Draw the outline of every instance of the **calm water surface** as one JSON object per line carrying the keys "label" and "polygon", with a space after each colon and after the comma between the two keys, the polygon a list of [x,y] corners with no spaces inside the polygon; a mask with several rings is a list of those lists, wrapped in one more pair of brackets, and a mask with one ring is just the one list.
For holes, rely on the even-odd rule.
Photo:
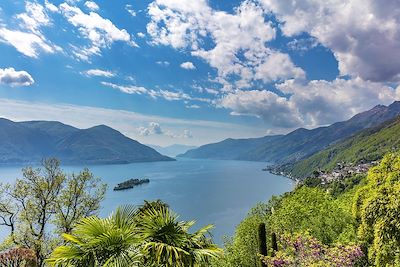
{"label": "calm water surface", "polygon": [[[289,191],[293,188],[292,180],[260,170],[265,167],[265,163],[258,162],[238,161],[206,160],[195,160],[179,159],[178,161],[170,162],[139,163],[123,165],[108,165],[88,166],[93,173],[109,185],[106,197],[102,204],[101,215],[106,216],[118,206],[124,204],[140,204],[145,200],[151,200],[160,199],[168,203],[172,209],[181,215],[181,219],[189,220],[196,219],[198,227],[213,223],[216,227],[213,231],[215,241],[221,244],[223,235],[231,236],[234,232],[234,228],[246,215],[250,208],[260,201],[266,201],[273,195],[277,195]],[[112,191],[113,187],[118,183],[131,178],[141,178],[146,177],[150,179],[150,183],[126,191]],[[21,176],[21,167],[0,167],[0,182],[13,182],[16,178]],[[86,166],[64,166],[63,169],[67,172],[77,172]]]}

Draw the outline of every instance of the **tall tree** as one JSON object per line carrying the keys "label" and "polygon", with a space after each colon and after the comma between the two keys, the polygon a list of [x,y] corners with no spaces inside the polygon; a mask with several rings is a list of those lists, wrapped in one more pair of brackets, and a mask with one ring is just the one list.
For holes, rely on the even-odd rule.
{"label": "tall tree", "polygon": [[367,183],[364,187],[360,188],[356,195],[353,210],[359,224],[358,235],[368,249],[368,256],[371,262],[376,266],[400,266],[400,203],[399,199],[400,195],[400,153],[390,153],[384,157],[380,164],[369,171],[367,178]]}
{"label": "tall tree", "polygon": [[43,161],[41,168],[36,168],[28,167],[23,170],[23,178],[19,179],[13,184],[5,184],[0,191],[0,218],[3,224],[10,228],[10,243],[16,245],[26,247],[32,249],[35,253],[38,265],[43,266],[44,260],[50,252],[60,241],[53,233],[53,231],[61,232],[70,231],[77,221],[87,215],[98,212],[99,204],[104,197],[105,189],[105,185],[101,184],[95,185],[99,181],[86,169],[78,175],[69,176],[61,170],[60,163],[57,159],[51,158]]}

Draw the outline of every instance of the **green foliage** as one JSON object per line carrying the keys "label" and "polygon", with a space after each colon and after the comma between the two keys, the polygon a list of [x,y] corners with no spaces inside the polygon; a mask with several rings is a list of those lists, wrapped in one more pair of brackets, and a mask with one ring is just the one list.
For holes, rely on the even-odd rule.
{"label": "green foliage", "polygon": [[105,219],[102,219],[95,216],[84,218],[74,229],[71,234],[62,234],[67,244],[56,248],[47,262],[53,266],[87,266],[91,267],[98,266],[123,267],[138,266],[140,255],[138,248],[139,239],[136,233],[134,221],[136,210],[129,207],[117,209],[116,213]]}
{"label": "green foliage", "polygon": [[42,266],[45,258],[60,241],[58,237],[53,235],[54,231],[58,233],[63,232],[69,232],[75,225],[78,221],[84,217],[97,213],[101,201],[104,197],[106,186],[100,183],[99,179],[95,178],[87,169],[76,175],[67,176],[60,168],[60,162],[54,158],[43,161],[42,168],[34,169],[30,167],[23,169],[23,178],[17,180],[15,184],[8,184],[1,187],[0,192],[0,218],[10,230],[10,237],[7,241],[8,246],[23,246],[32,249],[34,252],[39,266]]}
{"label": "green foliage", "polygon": [[385,154],[392,151],[400,148],[400,117],[395,120],[374,128],[365,130],[358,134],[309,157],[286,167],[286,171],[291,173],[295,177],[303,178],[311,175],[313,171],[318,169],[327,170],[331,170],[335,167],[337,163],[343,162],[356,164],[362,162],[369,162],[381,159]]}
{"label": "green foliage", "polygon": [[399,199],[400,195],[400,153],[392,153],[385,156],[379,165],[371,169],[368,174],[367,180],[367,184],[358,190],[356,196],[353,208],[354,215],[359,223],[358,235],[368,249],[368,258],[377,266],[400,266],[400,203]]}
{"label": "green foliage", "polygon": [[261,223],[265,223],[267,214],[268,206],[260,203],[250,211],[248,215],[236,228],[235,235],[233,238],[225,240],[225,251],[224,256],[213,262],[212,266],[219,267],[258,267],[262,265],[258,256],[259,250],[258,228]]}
{"label": "green foliage", "polygon": [[193,233],[188,230],[194,225],[194,221],[178,221],[178,217],[163,202],[157,201],[147,203],[138,209],[128,206],[117,209],[116,213],[104,219],[94,216],[83,219],[72,232],[72,234],[63,234],[66,244],[55,249],[51,257],[46,261],[54,266],[67,266],[74,267],[87,266],[98,267],[102,266],[119,267],[143,266],[150,267],[195,267],[208,266],[211,258],[219,257],[221,250],[207,237],[208,231],[212,228],[211,224]]}
{"label": "green foliage", "polygon": [[307,231],[312,235],[325,244],[330,244],[336,241],[338,237],[346,227],[353,224],[353,220],[350,214],[346,213],[333,199],[328,193],[318,188],[301,187],[293,192],[286,195],[278,205],[274,208],[273,212],[268,219],[268,225],[270,229],[278,234],[290,233],[293,234],[298,232]]}

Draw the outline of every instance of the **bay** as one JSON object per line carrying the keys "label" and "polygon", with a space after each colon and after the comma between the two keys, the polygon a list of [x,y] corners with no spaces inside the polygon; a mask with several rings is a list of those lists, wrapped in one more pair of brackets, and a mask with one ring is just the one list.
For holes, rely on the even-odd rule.
{"label": "bay", "polygon": [[[109,185],[100,213],[101,216],[106,216],[121,205],[128,204],[140,205],[145,200],[153,200],[160,199],[168,203],[173,210],[184,220],[196,220],[196,226],[200,227],[209,224],[214,224],[216,228],[212,231],[215,242],[222,244],[222,236],[232,236],[236,225],[245,217],[250,208],[260,201],[265,202],[273,195],[278,195],[293,189],[293,182],[287,178],[262,171],[266,164],[262,162],[258,162],[223,160],[202,160],[180,159],[173,162],[158,162],[117,165],[71,166],[63,166],[63,170],[69,173],[78,172],[86,166],[97,176]],[[122,191],[113,191],[113,187],[118,183],[131,178],[149,178],[151,182],[131,189]],[[17,177],[21,177],[21,167],[0,167],[0,182],[13,182]],[[3,227],[0,234],[4,236],[5,229]]]}

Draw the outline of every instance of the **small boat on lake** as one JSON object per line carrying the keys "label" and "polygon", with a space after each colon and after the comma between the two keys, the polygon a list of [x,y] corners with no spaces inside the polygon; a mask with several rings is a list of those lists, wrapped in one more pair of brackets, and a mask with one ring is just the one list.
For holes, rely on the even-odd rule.
{"label": "small boat on lake", "polygon": [[142,179],[130,179],[121,183],[117,184],[117,186],[115,186],[113,190],[116,191],[130,189],[136,186],[148,183],[150,182],[150,180],[146,178]]}

